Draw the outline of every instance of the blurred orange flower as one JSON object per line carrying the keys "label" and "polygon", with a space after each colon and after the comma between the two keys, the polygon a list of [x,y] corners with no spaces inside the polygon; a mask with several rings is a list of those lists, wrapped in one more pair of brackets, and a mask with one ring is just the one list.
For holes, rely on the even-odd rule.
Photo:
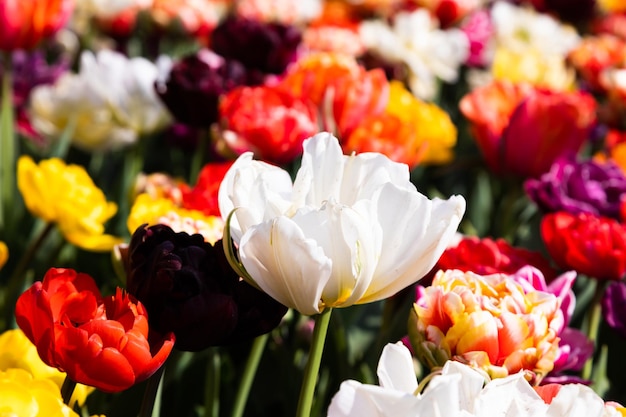
{"label": "blurred orange flower", "polygon": [[21,0],[19,1],[0,1],[0,50],[11,51],[18,49],[30,49],[34,47],[44,38],[52,35],[66,23],[72,12],[74,5],[74,0]]}
{"label": "blurred orange flower", "polygon": [[365,117],[382,113],[387,104],[389,95],[389,85],[383,69],[376,69],[368,71],[357,63],[353,57],[337,53],[323,53],[319,52],[304,57],[288,70],[287,74],[282,84],[300,97],[310,99],[319,109],[323,118],[324,130],[332,131],[338,134],[340,138],[345,140],[349,135]]}

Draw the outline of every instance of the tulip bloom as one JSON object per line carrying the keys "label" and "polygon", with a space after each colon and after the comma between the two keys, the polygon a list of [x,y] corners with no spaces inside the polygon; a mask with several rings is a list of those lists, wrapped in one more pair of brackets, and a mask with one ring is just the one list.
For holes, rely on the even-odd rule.
{"label": "tulip bloom", "polygon": [[[39,380],[47,379],[57,385],[60,390],[67,374],[55,368],[47,365],[42,360],[38,355],[37,348],[26,336],[20,328],[6,331],[0,335],[0,371],[6,371],[12,368],[17,368],[25,370],[32,375],[34,379]],[[78,404],[80,406],[85,403],[86,398],[93,390],[93,388],[82,384],[77,384],[73,392],[70,405]]]}
{"label": "tulip bloom", "polygon": [[281,303],[308,315],[318,314],[327,308],[342,307],[385,299],[418,280],[429,271],[454,235],[465,209],[465,200],[459,195],[446,200],[430,199],[419,193],[409,179],[409,171],[406,165],[393,162],[383,155],[372,153],[344,156],[337,139],[328,133],[320,133],[304,142],[304,154],[294,184],[286,171],[263,162],[253,160],[251,152],[242,155],[226,174],[219,191],[219,206],[224,219],[232,212],[230,227],[243,266],[256,285]]}
{"label": "tulip bloom", "polygon": [[0,2],[0,50],[9,51],[20,49],[30,49],[34,47],[44,38],[52,35],[62,27],[70,18],[74,5],[74,0],[5,0]]}
{"label": "tulip bloom", "polygon": [[55,384],[46,379],[39,379],[35,378],[25,370],[17,368],[13,368],[5,371],[0,371],[0,413],[4,416],[14,416],[37,417],[51,416],[58,417],[80,417],[70,407],[63,403],[60,390]]}
{"label": "tulip bloom", "polygon": [[83,249],[95,251],[109,251],[115,244],[120,243],[121,239],[104,233],[104,223],[116,213],[117,207],[115,203],[107,202],[104,194],[93,182],[84,168],[77,165],[66,165],[62,160],[55,158],[44,160],[37,164],[28,156],[21,156],[18,161],[17,178],[18,186],[26,206],[31,213],[48,222],[55,222],[66,239],[71,243]]}
{"label": "tulip bloom", "polygon": [[467,416],[482,417],[503,416],[512,417],[547,416],[551,417],[581,415],[597,417],[623,417],[624,408],[615,403],[607,403],[589,387],[581,384],[560,385],[559,389],[531,387],[521,372],[500,379],[486,380],[483,374],[464,364],[454,361],[446,361],[439,375],[435,375],[422,392],[416,393],[418,387],[410,351],[401,344],[387,344],[383,350],[377,370],[380,386],[363,384],[353,380],[344,381],[332,400],[328,412],[328,417],[454,417]]}
{"label": "tulip bloom", "polygon": [[556,272],[541,253],[513,246],[503,239],[482,238],[465,236],[457,244],[446,249],[433,269],[433,273],[439,270],[457,269],[466,272],[474,272],[480,275],[487,275],[499,273],[513,274],[526,265],[530,265],[540,270],[549,282],[556,276]]}
{"label": "tulip bloom", "polygon": [[311,100],[315,105],[322,116],[324,129],[337,132],[340,138],[345,141],[353,130],[368,116],[374,116],[379,114],[384,110],[389,98],[389,84],[384,73],[381,69],[367,70],[358,64],[356,60],[352,57],[336,53],[316,53],[303,58],[290,68],[281,83],[300,98]]}
{"label": "tulip bloom", "polygon": [[575,270],[590,277],[603,280],[621,280],[626,273],[626,227],[615,220],[586,213],[573,214],[565,212],[555,212],[544,216],[541,225],[541,235],[549,253],[556,263],[563,268]]}
{"label": "tulip bloom", "polygon": [[581,212],[619,219],[621,202],[626,193],[626,176],[622,170],[610,160],[604,163],[591,160],[585,161],[577,161],[573,159],[561,158],[552,164],[551,168],[538,179],[528,179],[524,185],[526,191],[529,196],[544,212],[565,211],[575,214]]}
{"label": "tulip bloom", "polygon": [[606,289],[603,295],[602,302],[602,311],[604,319],[611,329],[615,330],[620,335],[626,339],[626,283],[620,281],[618,282],[612,282]]}
{"label": "tulip bloom", "polygon": [[202,49],[196,53],[185,57],[173,65],[169,72],[156,80],[156,91],[168,108],[178,121],[194,127],[207,128],[218,120],[218,105],[220,96],[238,86],[246,84],[246,70],[241,63],[235,60],[224,58],[207,49]]}
{"label": "tulip bloom", "polygon": [[163,337],[153,334],[149,336],[148,317],[144,306],[119,288],[114,296],[102,297],[93,279],[88,275],[68,269],[51,268],[44,277],[43,282],[37,281],[17,300],[15,314],[17,323],[31,342],[35,344],[42,360],[48,365],[64,370],[73,381],[93,386],[105,392],[119,392],[150,377],[166,360],[174,344],[174,335],[170,333]]}
{"label": "tulip bloom", "polygon": [[583,92],[557,92],[536,88],[523,84],[515,84],[504,81],[496,81],[491,84],[477,89],[462,98],[460,108],[465,117],[469,119],[474,137],[489,167],[498,174],[508,173],[528,177],[536,177],[548,170],[552,164],[559,156],[578,152],[588,138],[595,121],[596,102],[591,95]]}
{"label": "tulip bloom", "polygon": [[233,163],[232,161],[209,163],[204,166],[198,175],[197,181],[194,187],[190,189],[184,186],[182,190],[182,207],[186,209],[197,210],[208,216],[219,216],[218,193],[219,187],[226,173]]}
{"label": "tulip bloom", "polygon": [[128,291],[139,299],[150,313],[150,326],[161,333],[172,332],[176,335],[176,348],[185,351],[198,351],[211,346],[228,344],[254,338],[275,328],[288,309],[238,277],[228,264],[220,241],[213,246],[205,242],[201,236],[175,232],[164,224],[150,227],[140,227],[133,235],[128,249],[127,280]]}
{"label": "tulip bloom", "polygon": [[220,137],[228,147],[237,154],[241,154],[247,151],[254,151],[258,157],[277,163],[288,163],[301,153],[302,141],[318,131],[316,110],[312,103],[304,99],[299,98],[283,87],[258,86],[260,87],[238,87],[226,94],[220,103],[219,110],[223,129],[220,133]]}
{"label": "tulip bloom", "polygon": [[529,288],[506,274],[481,275],[457,270],[439,271],[430,286],[422,289],[410,317],[409,334],[412,346],[422,361],[430,367],[442,366],[445,361],[453,358],[484,370],[492,377],[503,377],[523,370],[528,372],[536,384],[553,368],[558,352],[558,335],[564,325],[564,315],[560,309],[561,299],[555,295],[547,292]]}

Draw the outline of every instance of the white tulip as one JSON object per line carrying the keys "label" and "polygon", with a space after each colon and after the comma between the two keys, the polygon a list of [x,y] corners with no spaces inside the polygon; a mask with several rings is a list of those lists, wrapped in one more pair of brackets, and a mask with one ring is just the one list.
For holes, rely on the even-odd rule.
{"label": "white tulip", "polygon": [[439,375],[435,376],[421,393],[416,393],[417,384],[411,354],[402,342],[385,346],[378,367],[379,386],[362,384],[353,380],[344,381],[332,400],[327,413],[328,417],[506,417],[616,417],[622,415],[616,408],[619,404],[606,403],[590,388],[581,384],[562,385],[550,404],[546,404],[524,377],[523,372],[490,381],[478,371],[459,362],[447,361]]}
{"label": "white tulip", "polygon": [[170,115],[155,93],[153,85],[158,73],[157,66],[144,58],[138,57],[130,59],[123,55],[113,51],[103,50],[96,55],[87,50],[81,55],[80,70],[79,74],[65,73],[55,84],[36,87],[32,92],[30,112],[31,121],[35,129],[43,135],[55,139],[59,138],[66,129],[72,129],[72,144],[87,151],[106,150],[120,148],[136,142],[140,136],[152,133],[165,127],[171,120]]}
{"label": "white tulip", "polygon": [[328,133],[320,133],[305,141],[301,166],[293,184],[287,172],[277,167],[252,159],[252,153],[247,153],[238,158],[226,175],[219,190],[219,206],[224,219],[235,209],[229,225],[244,268],[258,287],[283,304],[308,315],[317,314],[329,307],[342,307],[384,299],[422,278],[434,265],[454,235],[465,210],[465,200],[459,195],[446,200],[430,199],[419,193],[409,179],[409,170],[406,165],[393,162],[381,154],[373,153],[345,156],[336,137]]}

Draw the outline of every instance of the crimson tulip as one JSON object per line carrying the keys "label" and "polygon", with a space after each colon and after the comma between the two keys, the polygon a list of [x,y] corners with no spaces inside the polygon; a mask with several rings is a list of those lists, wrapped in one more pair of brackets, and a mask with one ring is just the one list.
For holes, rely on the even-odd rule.
{"label": "crimson tulip", "polygon": [[192,188],[186,187],[182,188],[182,205],[184,209],[197,210],[208,216],[220,216],[217,197],[218,197],[218,190],[222,180],[234,161],[226,161],[224,162],[214,162],[206,164],[199,173],[196,185]]}
{"label": "crimson tulip", "polygon": [[462,98],[459,105],[462,113],[471,123],[472,132],[489,167],[498,174],[510,174],[526,177],[536,177],[547,171],[558,157],[578,152],[588,138],[596,120],[596,102],[590,94],[582,92],[559,92],[522,84],[515,84],[508,81],[501,80],[475,90]]}
{"label": "crimson tulip", "polygon": [[143,305],[129,294],[118,288],[115,295],[103,298],[92,277],[71,269],[51,268],[44,277],[43,282],[37,281],[18,298],[15,313],[17,324],[36,347],[41,358],[46,364],[64,371],[75,382],[93,386],[105,392],[120,392],[149,377],[163,365],[173,347],[175,339],[173,333],[162,336],[150,332],[147,313]]}
{"label": "crimson tulip", "polygon": [[52,35],[64,25],[70,17],[74,4],[74,0],[2,0],[0,4],[0,50],[7,51],[13,51],[19,49],[30,49],[34,47],[44,38]]}
{"label": "crimson tulip", "polygon": [[587,213],[572,214],[567,212],[556,212],[545,215],[541,224],[541,235],[550,255],[559,266],[566,269],[573,269],[578,272],[594,278],[606,280],[621,280],[626,273],[626,226],[612,219]]}

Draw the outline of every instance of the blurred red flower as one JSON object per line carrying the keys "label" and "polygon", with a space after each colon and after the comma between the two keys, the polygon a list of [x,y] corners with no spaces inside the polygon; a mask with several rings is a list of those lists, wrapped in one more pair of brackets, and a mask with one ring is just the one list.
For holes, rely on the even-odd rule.
{"label": "blurred red flower", "polygon": [[220,216],[217,197],[220,184],[229,168],[230,168],[234,161],[227,161],[223,162],[214,162],[206,164],[199,173],[196,184],[192,189],[187,186],[182,187],[182,207],[186,209],[199,211],[208,216]]}
{"label": "blurred red flower", "polygon": [[66,23],[72,12],[74,5],[74,1],[70,0],[11,0],[7,1],[0,1],[0,50],[11,51],[18,49],[30,49],[34,47],[44,38],[52,35]]}
{"label": "blurred red flower", "polygon": [[118,287],[115,296],[102,297],[96,284],[91,276],[69,269],[51,268],[44,277],[43,282],[37,281],[18,298],[15,312],[17,324],[36,347],[43,362],[65,372],[74,381],[95,387],[106,392],[119,392],[151,376],[166,360],[174,344],[174,337],[172,333],[162,337],[149,333],[148,318],[144,306]]}
{"label": "blurred red flower", "polygon": [[541,271],[547,282],[551,282],[556,277],[557,273],[550,265],[540,252],[533,251],[523,248],[513,246],[503,239],[481,238],[473,236],[463,238],[456,246],[447,248],[433,270],[439,270],[458,269],[465,272],[471,271],[481,275],[487,275],[499,273],[513,274],[526,265],[533,266]]}
{"label": "blurred red flower", "polygon": [[572,214],[565,212],[556,212],[545,215],[541,224],[541,235],[550,255],[559,266],[566,269],[573,269],[590,277],[606,280],[621,280],[626,272],[626,226],[613,219],[598,216],[587,213]]}
{"label": "blurred red flower", "polygon": [[596,102],[590,94],[582,92],[559,92],[501,80],[475,90],[463,97],[460,103],[461,112],[471,123],[471,129],[488,165],[495,173],[518,175],[524,177],[535,177],[547,171],[557,157],[570,153],[577,153],[588,138],[596,120]]}
{"label": "blurred red flower", "polygon": [[304,99],[299,98],[286,89],[276,86],[260,86],[256,87],[239,87],[232,90],[223,97],[219,107],[222,129],[220,133],[220,140],[224,142],[227,147],[238,155],[251,150],[260,159],[279,164],[291,162],[302,152],[302,142],[318,132],[317,115],[316,110],[312,103]]}

